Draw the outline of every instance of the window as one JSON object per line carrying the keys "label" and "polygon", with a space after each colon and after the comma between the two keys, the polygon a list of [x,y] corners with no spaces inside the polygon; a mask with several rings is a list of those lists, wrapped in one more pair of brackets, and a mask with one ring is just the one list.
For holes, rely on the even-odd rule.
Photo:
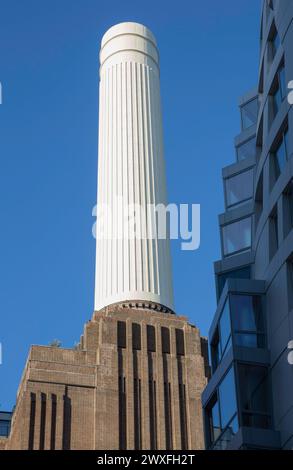
{"label": "window", "polygon": [[269,35],[269,41],[268,45],[269,49],[269,61],[272,62],[273,62],[280,45],[280,38],[277,31],[275,24],[273,22],[272,28]]}
{"label": "window", "polygon": [[286,129],[286,131],[282,134],[278,144],[277,145],[276,150],[272,153],[273,165],[273,183],[278,179],[284,168],[289,158],[288,137],[288,129]]}
{"label": "window", "polygon": [[233,254],[239,252],[249,249],[251,246],[251,217],[247,217],[236,222],[226,225],[222,227],[222,232],[223,246],[224,256],[228,256]]}
{"label": "window", "polygon": [[284,64],[282,64],[278,71],[274,80],[270,94],[271,96],[271,108],[269,118],[270,125],[271,125],[279,110],[283,101],[287,97],[287,92],[285,76],[285,71]]}
{"label": "window", "polygon": [[247,201],[252,198],[253,194],[253,169],[240,173],[225,180],[226,200],[227,208],[233,208]]}
{"label": "window", "polygon": [[117,340],[118,348],[126,348],[126,322],[122,321],[118,321],[117,324]]}
{"label": "window", "polygon": [[232,343],[231,340],[231,324],[230,317],[229,300],[227,300],[223,309],[219,322],[217,330],[211,343],[211,348],[212,366],[214,372],[221,361],[228,351]]}
{"label": "window", "polygon": [[220,413],[221,417],[221,427],[224,428],[226,427],[237,412],[237,406],[235,390],[234,376],[234,372],[233,368],[231,368],[221,383],[219,387]]}
{"label": "window", "polygon": [[141,348],[141,328],[140,324],[134,323],[132,323],[132,346],[133,350],[140,350]]}
{"label": "window", "polygon": [[7,437],[9,436],[10,428],[10,421],[6,420],[0,420],[0,436],[3,437]]}
{"label": "window", "polygon": [[252,126],[252,125],[256,124],[257,120],[258,112],[258,98],[256,97],[250,101],[240,107],[241,114],[241,118],[242,130],[244,130]]}
{"label": "window", "polygon": [[240,364],[238,367],[239,373],[240,403],[242,422],[243,426],[262,428],[270,428],[271,418],[269,408],[268,376],[267,368],[262,366]]}
{"label": "window", "polygon": [[289,234],[293,227],[293,181],[292,179],[286,188],[283,194],[283,211],[284,231],[284,235],[285,237]]}
{"label": "window", "polygon": [[211,440],[212,442],[216,441],[221,434],[220,414],[219,411],[219,404],[216,396],[215,395],[214,401],[215,401],[214,405],[212,405],[210,413],[210,426]]}
{"label": "window", "polygon": [[248,140],[240,145],[236,148],[237,158],[238,162],[248,158],[253,157],[256,155],[256,140],[254,136],[253,138]]}
{"label": "window", "polygon": [[263,170],[260,175],[256,190],[255,201],[255,227],[257,227],[257,225],[261,216],[263,209]]}
{"label": "window", "polygon": [[207,407],[207,417],[209,425],[209,441],[210,447],[220,450],[225,450],[235,434],[236,434],[238,430],[237,407],[236,395],[235,390],[234,369],[232,366],[220,384],[215,394]]}
{"label": "window", "polygon": [[272,102],[270,122],[272,123],[278,112],[282,101],[281,95],[281,91],[278,83],[276,83],[275,87],[271,94],[272,98]]}
{"label": "window", "polygon": [[286,83],[285,70],[284,64],[283,62],[279,69],[277,74],[278,76],[279,85],[280,89],[281,97],[282,101],[287,98],[287,87]]}
{"label": "window", "polygon": [[231,329],[230,314],[229,303],[227,300],[220,319],[219,325],[220,329],[221,358],[225,356],[231,345]]}
{"label": "window", "polygon": [[176,345],[176,352],[177,356],[184,356],[185,354],[184,335],[183,329],[177,329],[176,327],[175,331]]}
{"label": "window", "polygon": [[10,412],[0,411],[0,437],[8,437],[10,432],[11,421],[12,417],[12,413]]}
{"label": "window", "polygon": [[230,305],[234,336],[234,341],[237,346],[253,348],[261,348],[265,347],[265,331],[263,315],[261,301],[261,297],[256,295],[248,295],[230,294]]}
{"label": "window", "polygon": [[169,328],[165,327],[162,327],[161,330],[162,351],[163,354],[170,354],[170,332]]}
{"label": "window", "polygon": [[152,325],[147,325],[147,348],[148,352],[155,352],[156,350],[156,342],[155,327]]}
{"label": "window", "polygon": [[272,212],[269,218],[269,250],[270,260],[273,258],[278,249],[279,245],[278,224],[278,216],[277,207],[275,207]]}
{"label": "window", "polygon": [[246,266],[246,267],[230,271],[217,275],[218,299],[219,298],[220,298],[222,292],[225,285],[227,279],[250,279],[251,275],[251,270],[250,266]]}

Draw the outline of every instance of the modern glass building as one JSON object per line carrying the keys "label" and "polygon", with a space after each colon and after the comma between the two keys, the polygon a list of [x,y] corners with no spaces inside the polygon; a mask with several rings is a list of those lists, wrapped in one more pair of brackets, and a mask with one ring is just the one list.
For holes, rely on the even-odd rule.
{"label": "modern glass building", "polygon": [[235,138],[236,162],[223,170],[225,212],[219,216],[222,257],[214,266],[218,306],[210,329],[209,336],[212,377],[202,396],[204,414],[206,449],[293,449],[293,369],[288,360],[288,344],[293,338],[293,125],[293,111],[287,98],[289,93],[288,84],[293,78],[293,0],[264,0],[262,10],[258,86],[240,99],[241,133]]}

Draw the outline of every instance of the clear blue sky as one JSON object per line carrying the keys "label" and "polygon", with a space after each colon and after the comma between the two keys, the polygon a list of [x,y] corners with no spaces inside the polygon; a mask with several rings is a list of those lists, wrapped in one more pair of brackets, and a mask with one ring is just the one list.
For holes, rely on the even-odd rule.
{"label": "clear blue sky", "polygon": [[10,409],[15,402],[16,391],[31,343],[47,345],[54,338],[60,339],[65,347],[70,347],[79,339],[84,323],[92,316],[94,296],[94,266],[95,244],[91,234],[93,219],[91,213],[96,197],[98,107],[98,55],[101,36],[111,25],[122,21],[138,21],[148,26],[157,37],[161,58],[161,80],[169,201],[201,203],[202,216],[201,245],[197,252],[182,252],[177,241],[172,245],[176,311],[188,315],[206,336],[216,306],[213,273],[213,261],[221,258],[217,214],[223,211],[221,168],[234,161],[233,137],[241,130],[237,105],[238,97],[255,85],[257,79],[259,46],[260,0],[160,0],[135,1],[75,0],[1,0],[0,17],[0,79],[3,89],[3,103],[0,107],[0,154],[1,160],[0,183],[1,236],[0,251],[0,340],[3,346],[3,363],[0,367],[0,409]]}

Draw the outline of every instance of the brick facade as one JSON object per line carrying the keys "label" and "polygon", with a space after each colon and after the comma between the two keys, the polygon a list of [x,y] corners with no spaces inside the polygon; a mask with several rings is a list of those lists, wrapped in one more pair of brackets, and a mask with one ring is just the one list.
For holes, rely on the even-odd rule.
{"label": "brick facade", "polygon": [[206,340],[201,338],[197,328],[189,324],[186,318],[166,312],[155,310],[139,304],[113,305],[93,314],[93,318],[86,325],[78,348],[72,350],[54,347],[32,346],[18,391],[16,407],[13,416],[10,436],[5,449],[171,449],[204,449],[201,398],[201,394],[206,384],[208,372]]}

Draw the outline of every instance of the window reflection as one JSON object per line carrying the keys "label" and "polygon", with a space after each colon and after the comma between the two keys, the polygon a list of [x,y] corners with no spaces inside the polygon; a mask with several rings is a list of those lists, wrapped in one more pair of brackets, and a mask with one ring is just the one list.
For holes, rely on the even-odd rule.
{"label": "window reflection", "polygon": [[238,221],[231,224],[226,225],[222,227],[223,243],[223,247],[225,257],[226,256],[245,250],[249,249],[251,246],[251,217],[249,217]]}
{"label": "window reflection", "polygon": [[226,427],[231,420],[231,419],[237,412],[237,406],[235,390],[234,377],[234,371],[233,366],[226,375],[224,379],[221,383],[219,387],[220,410],[221,420],[221,425],[222,429]]}
{"label": "window reflection", "polygon": [[261,296],[251,295],[253,296],[245,295],[240,295],[232,294],[230,297],[231,312],[233,324],[233,330],[235,334],[235,344],[238,346],[263,348],[265,340],[265,331],[261,300]]}
{"label": "window reflection", "polygon": [[211,347],[212,367],[215,372],[218,365],[223,358],[227,353],[229,349],[232,344],[231,335],[231,324],[230,315],[229,300],[227,299],[220,318],[218,327],[211,343]]}
{"label": "window reflection", "polygon": [[236,149],[237,153],[237,157],[238,161],[241,161],[248,158],[253,157],[256,155],[256,140],[254,136],[252,139],[250,139],[237,147]]}
{"label": "window reflection", "polygon": [[274,80],[270,94],[272,98],[271,99],[271,104],[269,116],[269,125],[271,125],[275,118],[278,113],[282,103],[287,97],[287,89],[285,77],[285,73],[284,62],[280,67],[278,71]]}
{"label": "window reflection", "polygon": [[233,312],[233,316],[234,326],[236,330],[248,330],[253,331],[264,330],[263,319],[261,308],[261,298],[258,296],[241,295],[231,294],[231,308]]}
{"label": "window reflection", "polygon": [[216,401],[211,410],[211,427],[212,439],[213,441],[217,440],[221,433],[220,417],[219,410],[219,404],[217,398]]}
{"label": "window reflection", "polygon": [[268,428],[270,424],[269,395],[268,390],[268,375],[266,367],[252,365],[240,364],[238,367],[239,371],[240,391],[240,402],[242,413],[243,426],[246,426],[262,428]]}
{"label": "window reflection", "polygon": [[229,443],[238,430],[237,406],[234,375],[234,368],[232,366],[220,384],[216,392],[207,408],[207,412],[210,426],[209,427],[210,431],[209,433],[210,443],[214,449],[219,449],[223,450],[226,449]]}
{"label": "window reflection", "polygon": [[242,347],[255,348],[264,348],[266,343],[265,338],[265,328],[262,304],[262,297],[259,295],[235,294],[230,294],[227,299],[221,315],[213,338],[211,342],[211,349],[212,369],[214,373],[219,364],[227,353],[232,345],[232,331],[233,329],[234,345]]}
{"label": "window reflection", "polygon": [[226,179],[225,182],[226,191],[227,207],[234,207],[242,203],[247,201],[252,198],[253,194],[253,169],[243,172],[232,177]]}

